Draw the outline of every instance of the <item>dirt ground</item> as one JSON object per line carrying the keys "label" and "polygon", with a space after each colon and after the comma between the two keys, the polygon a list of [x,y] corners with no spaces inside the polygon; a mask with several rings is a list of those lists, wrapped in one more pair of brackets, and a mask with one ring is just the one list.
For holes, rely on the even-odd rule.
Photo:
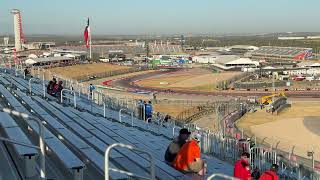
{"label": "dirt ground", "polygon": [[181,72],[175,73],[167,73],[167,74],[156,77],[148,78],[137,82],[137,86],[138,85],[146,87],[151,87],[169,89],[185,89],[209,91],[215,89],[215,84],[219,82],[227,80],[233,77],[241,74],[241,72],[231,72],[213,73],[207,70],[199,69],[190,69]]}
{"label": "dirt ground", "polygon": [[[306,101],[302,102],[293,102],[292,107],[288,108],[283,111],[278,115],[272,115],[268,113],[263,110],[259,110],[254,113],[248,113],[237,123],[237,127],[244,130],[247,134],[252,135],[254,134],[259,140],[266,139],[263,141],[275,147],[278,142],[278,148],[285,151],[292,151],[294,148],[294,154],[304,157],[306,157],[308,151],[314,151],[316,159],[320,161],[320,150],[319,146],[320,138],[320,132],[316,133],[309,128],[305,122],[306,118],[312,117],[312,121],[317,121],[311,124],[319,124],[320,118],[320,102],[314,101]],[[316,129],[320,129],[320,125],[319,127]]]}
{"label": "dirt ground", "polygon": [[128,69],[130,67],[124,66],[116,65],[104,63],[95,63],[93,64],[83,64],[70,66],[62,67],[58,67],[50,69],[50,70],[52,73],[61,75],[61,76],[70,78],[74,79],[80,76],[92,75],[93,74],[102,73],[111,71],[124,69]]}

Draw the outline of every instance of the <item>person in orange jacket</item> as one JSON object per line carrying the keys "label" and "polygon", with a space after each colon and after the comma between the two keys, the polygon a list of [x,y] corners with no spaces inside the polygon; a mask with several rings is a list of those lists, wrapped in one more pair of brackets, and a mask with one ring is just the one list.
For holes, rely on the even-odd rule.
{"label": "person in orange jacket", "polygon": [[259,179],[260,180],[277,180],[279,179],[277,173],[278,169],[278,165],[276,164],[272,164],[271,168],[269,168],[271,169],[263,173]]}
{"label": "person in orange jacket", "polygon": [[184,144],[176,156],[176,157],[172,164],[174,168],[185,173],[189,173],[194,174],[201,176],[204,176],[206,173],[206,166],[207,166],[205,161],[201,159],[201,155],[199,143],[201,138],[199,134],[194,134],[191,140]]}
{"label": "person in orange jacket", "polygon": [[251,176],[249,162],[250,154],[246,152],[243,152],[241,156],[240,160],[237,161],[234,166],[234,177],[235,177],[241,180],[251,180]]}

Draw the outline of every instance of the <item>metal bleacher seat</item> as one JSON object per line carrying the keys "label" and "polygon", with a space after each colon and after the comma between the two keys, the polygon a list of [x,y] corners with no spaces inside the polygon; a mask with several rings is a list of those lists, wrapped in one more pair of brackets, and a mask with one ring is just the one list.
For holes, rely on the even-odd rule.
{"label": "metal bleacher seat", "polygon": [[[61,106],[61,105],[55,102],[51,102],[52,105],[40,98],[34,98],[44,106],[47,107],[55,113],[60,120],[66,121],[74,131],[81,131],[85,139],[90,133],[100,139],[109,145],[110,145],[116,142],[119,142],[127,144],[131,144],[144,149],[149,150],[153,153],[156,158],[156,176],[162,179],[171,179],[174,177],[183,177],[183,174],[175,170],[169,166],[165,163],[161,161],[164,157],[163,150],[166,146],[168,142],[164,143],[158,140],[148,141],[152,138],[147,136],[144,140],[144,135],[142,131],[128,127],[124,126],[120,124],[113,123],[101,117],[95,117],[91,115],[86,112],[80,112],[74,109]],[[122,154],[122,155],[144,167],[148,164],[145,158],[139,154],[133,154],[131,151],[123,150],[118,152]],[[61,112],[57,112],[58,108]],[[79,123],[81,125],[74,126]],[[61,114],[62,111],[65,114]],[[130,168],[129,166],[124,168]],[[120,158],[118,157],[112,157],[115,158]],[[89,127],[87,126],[89,123]],[[104,150],[105,148],[101,149]]]}
{"label": "metal bleacher seat", "polygon": [[[73,147],[74,147],[89,159],[99,171],[102,175],[104,170],[104,165],[103,156],[94,148],[90,146],[88,142],[94,143],[96,148],[101,147],[101,143],[102,142],[97,139],[91,137],[85,138],[80,138],[79,135],[81,134],[76,134],[70,131],[67,127],[62,124],[56,119],[42,108],[42,107],[37,104],[29,97],[25,94],[19,91],[15,91],[18,95],[35,113],[37,115],[42,119],[50,126],[51,132],[57,136],[61,136],[66,141]],[[115,179],[121,179],[127,176],[117,173],[110,173],[111,177]],[[116,167],[115,165],[111,163],[111,167]]]}
{"label": "metal bleacher seat", "polygon": [[[13,151],[17,154],[19,158],[16,158],[16,161],[22,160],[23,163],[19,163],[18,166],[24,173],[24,177],[29,178],[34,177],[37,175],[36,164],[36,158],[38,155],[38,150],[34,148],[21,145],[13,143],[14,144],[10,144],[13,149]],[[32,145],[31,141],[28,138],[17,124],[9,114],[4,112],[0,112],[0,117],[1,121],[0,121],[3,132],[2,136],[5,135],[8,139],[22,143]]]}
{"label": "metal bleacher seat", "polygon": [[[81,168],[82,170],[85,166],[83,162],[66,147],[63,143],[46,128],[44,130],[44,138],[45,142],[48,147],[57,158],[58,158],[59,162],[63,164],[65,168],[69,170],[74,176],[76,176],[80,173],[82,173]],[[3,93],[7,94],[6,98],[9,103],[14,104],[16,105],[11,107],[13,108],[13,109],[19,112],[22,112],[26,114],[31,115],[29,111],[22,106],[14,97],[14,96],[10,94],[8,90],[4,89],[3,89],[0,84],[0,91],[2,95]],[[39,128],[37,123],[33,121],[25,121],[29,127],[31,127],[36,134],[39,134]]]}

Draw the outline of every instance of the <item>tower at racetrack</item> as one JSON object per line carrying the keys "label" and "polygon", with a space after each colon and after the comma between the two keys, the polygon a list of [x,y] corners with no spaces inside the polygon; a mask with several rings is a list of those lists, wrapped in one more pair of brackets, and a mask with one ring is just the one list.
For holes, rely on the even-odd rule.
{"label": "tower at racetrack", "polygon": [[14,17],[14,27],[15,43],[15,47],[16,51],[21,51],[22,49],[22,45],[24,42],[24,35],[22,29],[22,21],[21,17],[20,10],[16,9],[14,9],[11,11],[11,15],[12,13]]}

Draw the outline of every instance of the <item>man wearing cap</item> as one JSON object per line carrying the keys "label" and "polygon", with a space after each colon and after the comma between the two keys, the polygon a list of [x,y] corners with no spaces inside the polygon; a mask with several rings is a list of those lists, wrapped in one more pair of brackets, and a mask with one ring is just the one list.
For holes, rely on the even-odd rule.
{"label": "man wearing cap", "polygon": [[201,136],[197,134],[196,134],[192,136],[192,139],[183,145],[173,162],[173,167],[176,169],[185,173],[189,173],[204,176],[206,172],[206,165],[205,161],[202,160],[200,156],[201,156],[200,148],[199,144]]}
{"label": "man wearing cap", "polygon": [[189,130],[184,128],[180,130],[179,135],[179,136],[174,139],[169,145],[166,151],[165,156],[165,161],[169,164],[171,164],[174,160],[177,154],[180,150],[183,145],[185,144],[191,133],[188,131]]}
{"label": "man wearing cap", "polygon": [[278,167],[278,165],[276,164],[272,164],[271,169],[263,173],[259,179],[260,180],[277,180],[279,179],[277,175]]}

